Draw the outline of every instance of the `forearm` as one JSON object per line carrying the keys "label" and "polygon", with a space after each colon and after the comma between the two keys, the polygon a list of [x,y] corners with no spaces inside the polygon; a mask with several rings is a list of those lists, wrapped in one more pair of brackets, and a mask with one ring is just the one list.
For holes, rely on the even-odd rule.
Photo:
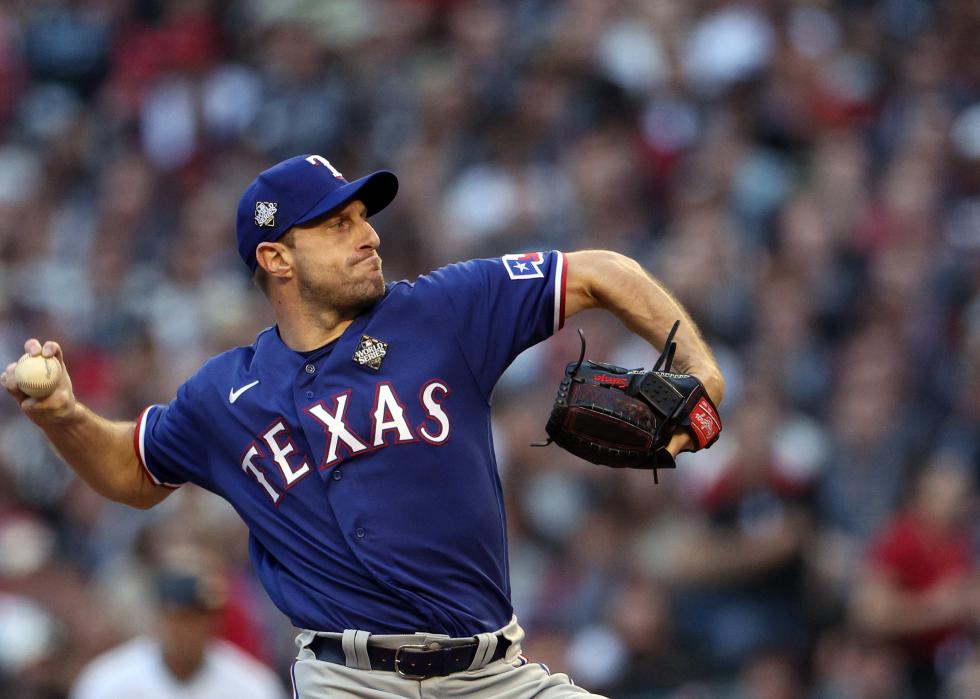
{"label": "forearm", "polygon": [[697,376],[716,405],[721,403],[724,393],[724,380],[711,352],[690,316],[673,296],[635,261],[620,254],[607,251],[584,251],[567,254],[569,274],[575,274],[577,282],[569,292],[567,316],[586,308],[601,307],[616,315],[631,331],[639,335],[656,348],[663,349],[669,331],[675,321],[680,319],[680,325],[674,339],[678,345],[672,370]]}
{"label": "forearm", "polygon": [[139,463],[133,439],[135,424],[126,422],[113,422],[100,417],[76,400],[60,345],[52,340],[43,344],[31,337],[23,347],[31,355],[56,359],[61,367],[58,383],[50,393],[44,396],[30,397],[19,388],[15,380],[16,363],[9,364],[0,376],[0,385],[16,400],[24,414],[43,430],[57,452],[96,492],[112,500],[140,508],[149,508],[168,496],[172,489],[152,484]]}
{"label": "forearm", "polygon": [[110,421],[98,415],[80,403],[76,403],[71,415],[57,422],[36,421],[62,459],[95,491],[108,499],[135,507],[147,508],[161,501],[170,492],[152,483],[139,463],[133,440],[135,423]]}

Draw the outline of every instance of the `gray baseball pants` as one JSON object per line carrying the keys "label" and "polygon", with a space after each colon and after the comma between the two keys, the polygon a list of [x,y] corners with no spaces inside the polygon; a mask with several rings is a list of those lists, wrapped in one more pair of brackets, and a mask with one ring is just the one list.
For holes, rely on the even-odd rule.
{"label": "gray baseball pants", "polygon": [[396,636],[370,636],[365,632],[350,631],[325,635],[343,640],[347,666],[318,660],[307,647],[317,634],[306,630],[296,638],[300,649],[292,669],[293,699],[450,699],[461,698],[526,699],[605,699],[576,686],[565,674],[551,674],[542,664],[529,662],[520,655],[524,632],[515,618],[500,631],[511,643],[504,658],[484,665],[480,665],[480,658],[492,656],[497,641],[491,633],[476,636],[479,645],[473,667],[447,676],[418,680],[406,679],[391,671],[371,670],[367,660],[367,640],[394,648],[406,644],[422,644],[435,640],[449,644],[472,643],[472,638],[447,640],[446,636],[423,634]]}

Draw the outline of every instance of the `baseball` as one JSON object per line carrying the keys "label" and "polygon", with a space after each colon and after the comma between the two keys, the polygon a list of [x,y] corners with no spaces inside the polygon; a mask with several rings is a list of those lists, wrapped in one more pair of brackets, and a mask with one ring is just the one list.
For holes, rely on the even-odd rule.
{"label": "baseball", "polygon": [[18,361],[15,369],[14,376],[18,388],[24,393],[31,397],[42,398],[51,394],[59,383],[61,372],[61,366],[57,359],[52,357],[34,356],[25,353]]}

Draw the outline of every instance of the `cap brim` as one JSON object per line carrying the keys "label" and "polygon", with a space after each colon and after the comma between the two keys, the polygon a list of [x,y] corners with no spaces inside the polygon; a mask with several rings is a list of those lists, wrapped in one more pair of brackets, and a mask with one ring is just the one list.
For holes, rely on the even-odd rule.
{"label": "cap brim", "polygon": [[392,202],[398,191],[398,180],[395,174],[386,170],[382,170],[370,174],[347,184],[328,194],[313,207],[291,225],[306,223],[354,200],[360,200],[366,207],[367,216],[371,216],[385,208]]}

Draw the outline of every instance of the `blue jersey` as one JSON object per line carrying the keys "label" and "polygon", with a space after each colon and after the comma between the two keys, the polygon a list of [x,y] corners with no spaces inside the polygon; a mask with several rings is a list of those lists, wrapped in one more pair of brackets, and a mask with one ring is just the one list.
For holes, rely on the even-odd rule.
{"label": "blue jersey", "polygon": [[357,629],[386,634],[421,631],[467,636],[500,628],[512,618],[503,499],[493,451],[490,423],[491,393],[500,375],[521,351],[553,334],[563,324],[565,259],[559,252],[512,255],[451,265],[409,282],[387,284],[384,297],[354,320],[339,339],[309,354],[289,350],[273,327],[262,332],[252,346],[237,348],[212,358],[182,386],[169,406],[149,406],[137,420],[136,441],[140,460],[155,483],[175,487],[191,481],[229,500],[249,527],[252,564],[273,602],[300,628],[330,631]]}

